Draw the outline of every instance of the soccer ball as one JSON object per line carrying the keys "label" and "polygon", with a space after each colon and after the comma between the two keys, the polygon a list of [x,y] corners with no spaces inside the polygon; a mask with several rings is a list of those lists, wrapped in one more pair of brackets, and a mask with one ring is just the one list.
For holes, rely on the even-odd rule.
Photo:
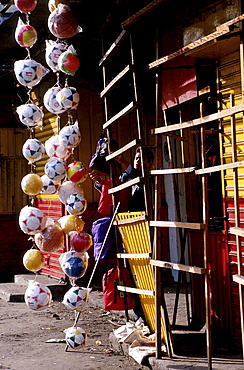
{"label": "soccer ball", "polygon": [[60,142],[66,147],[73,148],[79,145],[81,138],[80,130],[78,124],[78,122],[77,122],[73,125],[64,126],[59,132]]}
{"label": "soccer ball", "polygon": [[56,114],[60,114],[64,112],[65,110],[65,109],[61,107],[56,98],[57,93],[61,90],[61,87],[57,86],[51,87],[53,88],[48,89],[44,95],[43,100],[45,108],[50,112]]}
{"label": "soccer ball", "polygon": [[65,109],[76,109],[78,105],[80,98],[79,94],[76,89],[77,88],[71,87],[65,87],[58,92],[56,98],[59,104]]}
{"label": "soccer ball", "polygon": [[18,44],[22,47],[30,47],[34,45],[37,40],[37,34],[36,30],[32,26],[28,24],[24,24],[20,17],[15,31],[15,39]]}
{"label": "soccer ball", "polygon": [[37,105],[33,104],[24,104],[18,107],[17,107],[16,111],[19,116],[20,121],[27,126],[32,127],[36,126],[43,118],[44,114],[40,108]]}
{"label": "soccer ball", "polygon": [[43,144],[38,140],[34,138],[32,139],[27,139],[23,146],[22,150],[23,156],[30,162],[28,163],[33,163],[39,160],[44,156],[45,152],[45,148]]}
{"label": "soccer ball", "polygon": [[90,289],[74,286],[68,290],[64,296],[63,301],[62,303],[68,308],[74,310],[81,311],[88,301],[88,296]]}
{"label": "soccer ball", "polygon": [[52,157],[48,159],[45,165],[44,170],[45,174],[54,182],[60,182],[66,175],[66,167],[64,162],[58,158],[54,157]]}
{"label": "soccer ball", "polygon": [[76,349],[83,345],[87,344],[86,343],[87,334],[86,333],[81,327],[71,327],[65,330],[65,338],[66,342],[71,348]]}
{"label": "soccer ball", "polygon": [[50,305],[52,299],[52,295],[50,289],[46,286],[43,284],[36,282],[38,281],[31,280],[27,289],[24,296],[25,302],[30,309],[35,310],[40,310]]}
{"label": "soccer ball", "polygon": [[58,196],[60,201],[64,204],[65,204],[68,198],[71,194],[77,193],[81,195],[84,195],[84,191],[82,185],[79,183],[75,183],[71,181],[64,181],[60,187],[58,191]]}
{"label": "soccer ball", "polygon": [[35,207],[30,206],[26,206],[21,209],[19,216],[19,225],[22,231],[27,234],[29,235],[33,235],[40,232],[45,228],[47,219],[44,213],[39,209]]}
{"label": "soccer ball", "polygon": [[87,252],[83,253],[78,253],[75,251],[68,251],[70,252],[65,252],[60,255],[59,260],[62,269],[64,273],[72,279],[77,279],[83,277],[86,272],[88,265],[88,257],[89,257]]}
{"label": "soccer ball", "polygon": [[42,194],[49,194],[47,195],[55,194],[59,188],[60,187],[60,183],[54,183],[45,173],[42,177],[41,175],[42,184],[43,184],[41,191]]}
{"label": "soccer ball", "polygon": [[23,177],[23,178],[21,182],[21,187],[23,192],[28,195],[30,196],[34,196],[40,193],[42,189],[43,185],[43,184],[42,180],[40,176],[34,173],[30,173]]}
{"label": "soccer ball", "polygon": [[34,272],[36,272],[40,270],[44,265],[45,261],[44,255],[42,254],[40,250],[34,249],[30,249],[24,254],[23,259],[23,264],[27,270]]}
{"label": "soccer ball", "polygon": [[68,215],[61,217],[59,220],[59,222],[64,233],[68,235],[72,231],[82,231],[84,227],[84,222],[80,217],[73,215]]}
{"label": "soccer ball", "polygon": [[87,206],[87,202],[85,198],[81,195],[77,193],[73,194],[71,194],[67,199],[66,204],[65,204],[67,212],[73,215],[80,215],[86,210]]}
{"label": "soccer ball", "polygon": [[46,51],[45,56],[47,65],[54,71],[52,72],[56,72],[60,71],[59,67],[58,66],[58,59],[60,55],[64,52],[66,48],[64,43],[57,42],[52,40],[46,40]]}
{"label": "soccer ball", "polygon": [[70,75],[74,75],[75,73],[78,69],[80,65],[80,62],[76,51],[73,46],[74,45],[70,45],[68,49],[61,54],[58,59],[58,65],[60,70],[64,73]]}
{"label": "soccer ball", "polygon": [[64,249],[64,234],[62,229],[59,223],[48,217],[45,229],[40,233],[34,235],[35,242],[38,248],[42,251],[47,253],[51,253],[60,249]]}
{"label": "soccer ball", "polygon": [[71,149],[69,148],[64,147],[60,142],[60,140],[59,135],[55,135],[51,137],[45,142],[45,147],[47,155],[50,157],[56,157],[62,159],[60,160],[64,160],[68,158],[71,154]]}
{"label": "soccer ball", "polygon": [[83,231],[72,231],[69,233],[70,239],[70,244],[71,248],[78,252],[85,252],[90,248],[93,243],[93,239],[91,235]]}
{"label": "soccer ball", "polygon": [[67,176],[68,174],[68,179],[75,183],[84,182],[87,178],[90,171],[83,163],[79,161],[76,161],[71,163],[68,165]]}
{"label": "soccer ball", "polygon": [[15,61],[14,66],[14,70],[16,78],[21,85],[25,86],[30,88],[38,84],[44,76],[44,75],[49,71],[45,68],[39,63],[34,60],[30,59],[24,59],[26,60],[21,60]]}

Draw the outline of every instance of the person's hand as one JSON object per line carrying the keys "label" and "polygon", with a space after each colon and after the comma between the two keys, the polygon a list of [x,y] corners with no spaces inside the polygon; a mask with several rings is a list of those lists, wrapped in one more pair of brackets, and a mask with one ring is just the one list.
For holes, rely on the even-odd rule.
{"label": "person's hand", "polygon": [[121,165],[123,170],[124,170],[129,166],[129,162],[125,159],[123,155],[121,155],[123,154],[119,155],[113,159],[115,160]]}
{"label": "person's hand", "polygon": [[93,181],[98,183],[101,184],[102,184],[102,180],[99,174],[95,171],[91,171],[89,175]]}

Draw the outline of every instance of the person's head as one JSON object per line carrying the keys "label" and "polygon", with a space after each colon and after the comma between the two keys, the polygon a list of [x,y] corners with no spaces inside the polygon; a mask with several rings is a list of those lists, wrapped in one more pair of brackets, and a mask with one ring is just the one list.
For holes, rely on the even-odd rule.
{"label": "person's head", "polygon": [[[139,146],[136,150],[136,151],[134,159],[134,168],[140,171],[142,169],[141,162],[141,151]],[[147,163],[150,168],[153,162],[154,156],[152,152],[149,148],[145,148],[145,152],[147,160]]]}

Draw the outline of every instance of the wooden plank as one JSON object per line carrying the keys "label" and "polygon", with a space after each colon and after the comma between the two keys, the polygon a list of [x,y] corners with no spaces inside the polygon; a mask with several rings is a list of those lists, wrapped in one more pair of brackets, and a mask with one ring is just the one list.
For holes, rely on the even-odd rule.
{"label": "wooden plank", "polygon": [[235,114],[244,111],[244,104],[240,104],[240,105],[225,109],[219,112],[208,115],[189,121],[172,125],[160,127],[153,129],[152,129],[151,133],[154,134],[159,134],[182,129],[193,127],[216,120],[224,118]]}
{"label": "wooden plank", "polygon": [[151,258],[151,253],[137,253],[133,254],[129,253],[117,253],[116,257],[121,259],[125,258],[127,259],[142,258]]}
{"label": "wooden plank", "polygon": [[244,229],[239,227],[231,227],[229,230],[230,234],[236,235],[239,236],[244,237]]}
{"label": "wooden plank", "polygon": [[158,266],[159,267],[182,271],[197,274],[206,274],[206,269],[204,268],[194,266],[190,266],[177,263],[175,263],[164,261],[154,260],[150,260],[150,264],[154,266]]}
{"label": "wooden plank", "polygon": [[228,33],[229,33],[229,26],[230,26],[244,19],[244,14],[241,15],[233,19],[229,21],[228,21],[217,27],[216,26],[216,31],[195,41],[172,53],[159,59],[158,59],[151,63],[149,63],[148,68],[151,69],[160,65],[178,56],[188,52],[197,48]]}
{"label": "wooden plank", "polygon": [[144,215],[140,216],[133,217],[126,219],[116,220],[114,223],[114,225],[120,226],[133,224],[134,223],[147,221],[146,215]]}
{"label": "wooden plank", "polygon": [[111,118],[106,122],[103,125],[103,129],[105,129],[110,125],[117,120],[121,118],[127,114],[136,107],[136,105],[133,101],[130,103],[119,112]]}
{"label": "wooden plank", "polygon": [[177,173],[187,173],[194,172],[196,168],[197,167],[190,167],[186,168],[174,168],[155,170],[151,170],[150,173],[152,175],[163,175]]}
{"label": "wooden plank", "polygon": [[99,62],[99,66],[102,66],[104,62],[110,58],[112,54],[123,41],[127,35],[127,34],[126,30],[123,30],[118,37],[106,52],[102,58]]}
{"label": "wooden plank", "polygon": [[155,0],[153,1],[141,9],[123,22],[121,24],[122,28],[124,28],[130,26],[136,22],[151,11],[153,10],[167,0]]}
{"label": "wooden plank", "polygon": [[154,291],[141,289],[129,287],[118,285],[117,288],[119,291],[129,292],[130,293],[141,294],[145,295],[154,296],[155,294],[155,292]]}
{"label": "wooden plank", "polygon": [[107,156],[106,157],[106,161],[108,161],[122,154],[126,151],[140,144],[140,140],[139,139],[135,139],[133,140],[122,147],[116,151],[115,151]]}
{"label": "wooden plank", "polygon": [[239,284],[244,285],[244,276],[238,274],[234,274],[236,275],[233,275],[233,281]]}
{"label": "wooden plank", "polygon": [[139,183],[143,181],[143,179],[139,177],[136,178],[131,180],[121,184],[122,185],[119,185],[108,190],[108,193],[111,194],[115,193],[131,186]]}
{"label": "wooden plank", "polygon": [[201,223],[191,223],[183,222],[165,221],[150,221],[149,224],[150,226],[157,227],[168,227],[183,228],[190,229],[201,230],[206,228],[206,225]]}
{"label": "wooden plank", "polygon": [[130,71],[132,67],[129,65],[127,65],[115,78],[111,80],[105,88],[101,91],[100,96],[101,98],[107,95],[108,92],[113,88],[116,83],[120,80]]}
{"label": "wooden plank", "polygon": [[240,162],[226,163],[228,164],[219,165],[211,167],[209,167],[202,169],[196,170],[195,173],[197,175],[201,175],[203,174],[215,172],[228,169],[232,169],[240,167],[244,167],[244,161],[238,161]]}

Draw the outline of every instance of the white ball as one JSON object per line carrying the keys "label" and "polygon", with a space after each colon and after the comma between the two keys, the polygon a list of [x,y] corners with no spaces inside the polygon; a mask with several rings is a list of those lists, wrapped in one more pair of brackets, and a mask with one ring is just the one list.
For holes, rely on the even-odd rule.
{"label": "white ball", "polygon": [[59,183],[54,183],[45,173],[42,177],[41,175],[41,179],[43,183],[43,185],[41,193],[44,194],[49,194],[47,195],[55,194],[58,190],[61,184]]}
{"label": "white ball", "polygon": [[52,299],[52,295],[50,289],[46,286],[43,284],[36,282],[38,281],[31,280],[27,289],[25,293],[25,301],[28,307],[33,310],[40,310],[50,305]]}
{"label": "white ball", "polygon": [[76,286],[72,287],[65,293],[62,303],[69,309],[81,311],[82,309],[86,304],[88,300],[89,290],[89,289]]}
{"label": "white ball", "polygon": [[19,83],[24,86],[28,87],[32,87],[38,84],[46,73],[49,71],[45,68],[39,63],[34,60],[30,59],[24,59],[26,60],[21,60],[15,61],[14,65],[14,69],[15,75]]}
{"label": "white ball", "polygon": [[21,209],[19,216],[19,225],[22,231],[27,234],[32,235],[36,234],[40,232],[45,229],[47,219],[44,213],[39,209],[35,207],[30,206],[26,206]]}
{"label": "white ball", "polygon": [[46,62],[53,72],[57,72],[60,71],[58,64],[58,59],[61,54],[66,50],[64,43],[57,42],[52,40],[46,40],[46,52],[45,54]]}
{"label": "white ball", "polygon": [[20,121],[27,126],[32,127],[37,125],[43,118],[44,114],[40,108],[37,105],[33,104],[24,104],[20,106],[16,108],[16,110],[19,116]]}
{"label": "white ball", "polygon": [[65,204],[67,212],[73,215],[79,215],[83,213],[86,209],[87,207],[87,203],[86,199],[80,194],[76,193],[75,194],[71,194],[67,199],[66,204]]}
{"label": "white ball", "polygon": [[37,139],[33,138],[34,139],[27,139],[23,146],[22,150],[23,156],[30,162],[28,163],[33,163],[39,160],[44,156],[45,152],[45,148],[43,144]]}
{"label": "white ball", "polygon": [[84,196],[84,191],[82,185],[79,183],[75,183],[71,181],[64,181],[60,187],[58,191],[58,196],[60,201],[64,204],[65,204],[68,198],[71,194],[77,193],[83,196]]}
{"label": "white ball", "polygon": [[57,101],[56,97],[57,93],[61,90],[61,87],[57,86],[55,86],[47,90],[44,96],[43,100],[45,108],[50,112],[56,114],[60,114],[64,112],[65,110],[64,108],[60,106],[60,105]]}
{"label": "white ball", "polygon": [[51,137],[45,142],[45,147],[47,155],[50,157],[56,157],[61,159],[62,160],[66,160],[71,154],[71,149],[63,146],[60,142],[60,138],[59,135],[55,135]]}
{"label": "white ball", "polygon": [[54,182],[58,182],[62,180],[66,175],[66,167],[64,162],[60,159],[55,157],[52,157],[48,159],[45,165],[44,170],[45,174]]}
{"label": "white ball", "polygon": [[64,126],[59,132],[60,142],[66,147],[73,148],[80,144],[81,139],[80,128],[79,130],[78,122],[77,122],[73,125]]}
{"label": "white ball", "polygon": [[71,348],[76,349],[83,345],[85,345],[87,336],[86,332],[80,327],[71,327],[65,330],[66,335],[65,336],[66,343],[71,347]]}
{"label": "white ball", "polygon": [[58,92],[56,98],[59,104],[65,109],[76,109],[78,105],[80,98],[79,94],[76,89],[77,88],[71,87],[65,87]]}

